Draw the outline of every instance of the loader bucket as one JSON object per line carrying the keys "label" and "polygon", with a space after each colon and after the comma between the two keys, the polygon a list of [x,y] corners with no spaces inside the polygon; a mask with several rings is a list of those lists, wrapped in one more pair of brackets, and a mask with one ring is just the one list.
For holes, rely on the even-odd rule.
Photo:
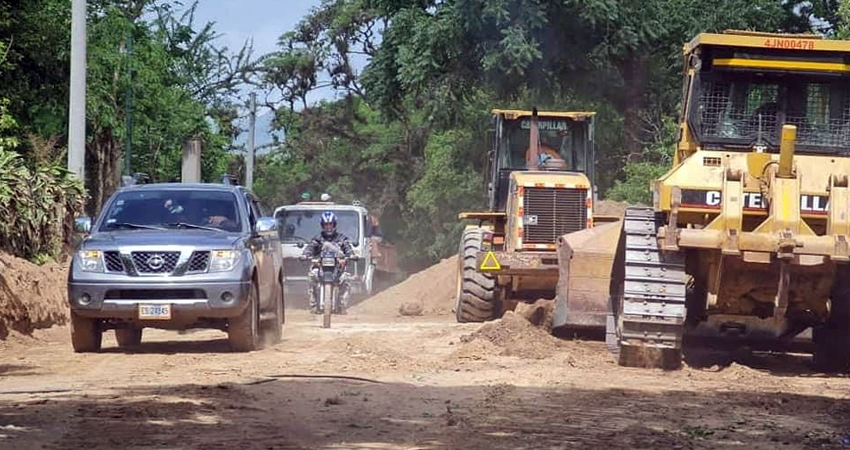
{"label": "loader bucket", "polygon": [[558,240],[559,278],[556,290],[555,304],[552,323],[553,329],[564,327],[568,329],[604,331],[609,310],[612,271],[621,234],[622,220],[613,222],[561,236]]}

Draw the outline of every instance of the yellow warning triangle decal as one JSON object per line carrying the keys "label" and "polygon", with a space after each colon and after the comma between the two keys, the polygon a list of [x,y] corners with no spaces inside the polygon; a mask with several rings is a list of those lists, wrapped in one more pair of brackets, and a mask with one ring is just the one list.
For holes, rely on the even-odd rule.
{"label": "yellow warning triangle decal", "polygon": [[493,251],[488,251],[484,258],[480,267],[480,270],[501,270],[501,266]]}

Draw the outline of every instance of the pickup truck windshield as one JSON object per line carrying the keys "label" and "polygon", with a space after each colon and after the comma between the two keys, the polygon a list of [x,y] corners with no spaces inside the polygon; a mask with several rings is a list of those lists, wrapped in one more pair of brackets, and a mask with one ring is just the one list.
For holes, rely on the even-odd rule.
{"label": "pickup truck windshield", "polygon": [[168,229],[173,228],[218,230],[230,232],[242,231],[242,219],[240,215],[236,196],[232,192],[208,190],[175,190],[144,190],[123,192],[117,195],[111,203],[99,231],[111,231],[119,229]]}
{"label": "pickup truck windshield", "polygon": [[[277,216],[280,238],[283,243],[309,242],[311,238],[319,234],[321,230],[319,221],[323,210],[282,210]],[[338,217],[338,231],[344,234],[352,243],[359,240],[360,221],[359,215],[356,211],[334,210],[334,214]]]}

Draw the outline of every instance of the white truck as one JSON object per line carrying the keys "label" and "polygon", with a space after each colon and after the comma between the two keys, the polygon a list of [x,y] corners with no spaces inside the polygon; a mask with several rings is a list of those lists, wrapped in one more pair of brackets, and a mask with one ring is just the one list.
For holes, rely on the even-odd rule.
{"label": "white truck", "polygon": [[360,261],[349,265],[349,272],[352,276],[352,295],[355,299],[367,297],[384,285],[398,272],[395,249],[392,245],[384,242],[376,218],[368,213],[368,210],[357,202],[350,205],[338,204],[331,202],[314,202],[307,201],[289,205],[281,206],[275,209],[274,216],[277,219],[284,261],[284,288],[288,299],[292,301],[289,305],[307,307],[308,278],[309,262],[298,259],[305,247],[321,230],[319,220],[323,211],[332,211],[338,217],[338,230],[348,237]]}

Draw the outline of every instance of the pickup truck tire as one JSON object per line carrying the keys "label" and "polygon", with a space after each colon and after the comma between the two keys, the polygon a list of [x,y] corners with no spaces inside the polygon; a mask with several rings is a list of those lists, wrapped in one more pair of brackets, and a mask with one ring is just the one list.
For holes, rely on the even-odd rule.
{"label": "pickup truck tire", "polygon": [[274,310],[274,314],[273,318],[264,321],[262,327],[264,340],[263,345],[273,345],[279,343],[282,337],[282,326],[284,318],[283,291],[283,287],[279,280],[276,284],[276,290]]}
{"label": "pickup truck tire", "polygon": [[455,310],[457,322],[484,322],[496,318],[500,308],[495,279],[492,275],[481,273],[476,266],[477,254],[483,246],[483,229],[472,228],[464,231],[461,241],[459,251],[457,293]]}
{"label": "pickup truck tire", "polygon": [[134,347],[140,345],[142,340],[142,335],[143,329],[139,328],[128,328],[126,329],[116,329],[115,332],[116,340],[120,348]]}
{"label": "pickup truck tire", "polygon": [[229,320],[228,325],[228,335],[231,348],[237,352],[250,352],[261,348],[259,311],[259,301],[258,286],[256,280],[252,285],[247,306],[240,315]]}
{"label": "pickup truck tire", "polygon": [[96,352],[100,351],[102,342],[102,331],[98,326],[97,319],[82,317],[71,310],[71,338],[74,351],[78,353],[91,352]]}

